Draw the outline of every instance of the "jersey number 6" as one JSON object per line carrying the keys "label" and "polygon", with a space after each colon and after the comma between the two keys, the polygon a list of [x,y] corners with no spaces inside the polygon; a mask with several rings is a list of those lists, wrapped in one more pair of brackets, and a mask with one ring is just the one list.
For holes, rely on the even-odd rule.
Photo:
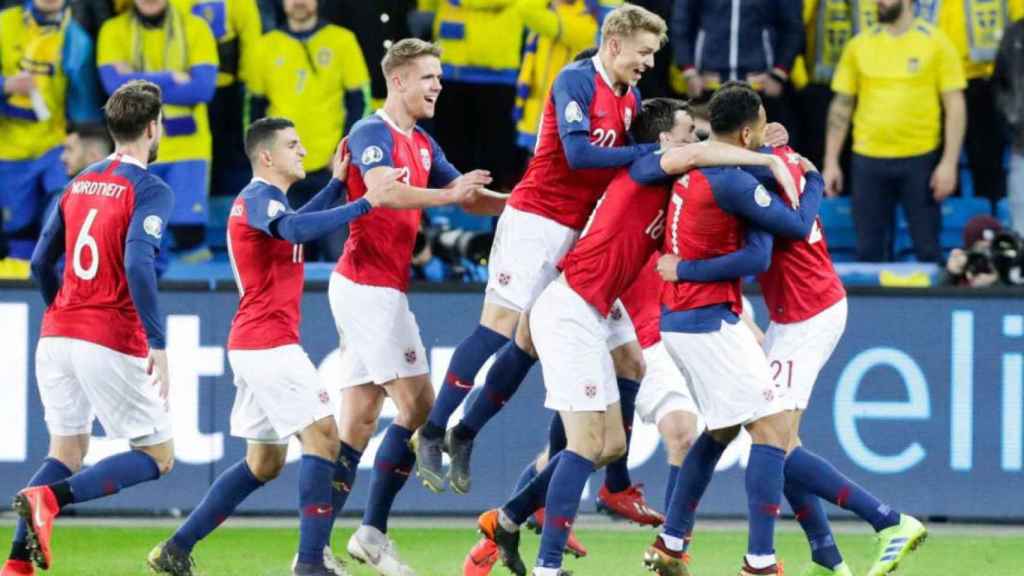
{"label": "jersey number 6", "polygon": [[[97,243],[95,238],[89,235],[90,229],[98,213],[98,209],[92,208],[88,213],[76,239],[73,252],[73,269],[76,276],[83,280],[89,281],[95,278],[98,270],[99,262],[99,253]],[[88,249],[90,253],[90,261],[88,269],[82,266],[82,254],[85,249]]]}

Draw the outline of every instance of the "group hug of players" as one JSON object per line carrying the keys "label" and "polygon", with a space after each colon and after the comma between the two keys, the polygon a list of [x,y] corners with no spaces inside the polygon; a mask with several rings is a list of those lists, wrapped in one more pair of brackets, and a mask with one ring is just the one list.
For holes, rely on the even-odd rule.
{"label": "group hug of players", "polygon": [[[234,202],[228,225],[229,252],[241,300],[227,342],[236,388],[230,433],[247,440],[246,457],[222,473],[179,529],[150,553],[147,563],[156,574],[192,575],[192,550],[252,493],[281,473],[291,435],[302,441],[299,475],[300,542],[291,570],[296,576],[348,574],[329,548],[334,519],[342,511],[386,396],[399,409],[376,452],[364,517],[346,545],[350,556],[387,576],[415,575],[386,533],[392,502],[413,471],[430,490],[467,493],[474,437],[514,393],[539,358],[549,407],[555,413],[545,451],[526,467],[509,501],[479,516],[482,538],[465,559],[465,575],[488,574],[499,561],[517,576],[528,574],[518,550],[520,527],[532,520],[542,533],[533,576],[562,575],[563,553],[588,553],[571,532],[584,486],[595,469],[607,467],[599,507],[662,531],[642,556],[645,567],[663,576],[689,575],[689,550],[698,504],[726,447],[744,427],[753,439],[746,474],[750,534],[739,576],[783,573],[774,553],[773,530],[785,495],[811,544],[810,575],[852,575],[836,546],[822,501],[850,510],[874,527],[881,543],[868,575],[886,575],[927,536],[924,525],[882,503],[802,445],[797,430],[817,376],[844,331],[846,295],[832,267],[817,214],[824,183],[814,166],[787,147],[784,128],[767,124],[759,96],[745,84],[727,83],[710,100],[710,141],[700,143],[686,103],[668,99],[642,100],[634,87],[665,40],[665,22],[642,8],[625,4],[606,17],[599,47],[562,69],[546,105],[536,151],[522,180],[508,199],[486,189],[491,177],[484,170],[460,174],[416,121],[432,117],[442,86],[437,47],[411,38],[392,45],[382,63],[389,90],[384,108],[358,123],[338,149],[332,182],[297,211],[289,207],[286,191],[304,176],[304,149],[290,121],[272,117],[253,123],[244,142],[255,176]],[[69,184],[33,255],[33,270],[47,303],[36,356],[36,375],[52,444],[47,458],[13,503],[20,520],[2,576],[24,576],[52,566],[51,533],[55,518],[66,505],[97,499],[168,473],[173,465],[164,328],[152,265],[173,201],[169,187],[146,170],[161,140],[160,88],[140,80],[117,89],[104,108],[117,151]],[[456,349],[436,402],[419,330],[407,300],[410,260],[422,208],[453,203],[480,214],[500,214],[480,324]],[[343,344],[340,418],[336,420],[329,396],[299,340],[303,276],[302,244],[347,225],[351,235],[329,283],[329,303]],[[630,478],[625,458],[634,412],[660,430],[671,455],[666,517],[651,509]],[[741,278],[757,275],[772,319],[762,343],[742,317]],[[132,449],[81,469],[95,417],[110,436],[130,439]],[[454,427],[447,425],[491,355],[485,386]],[[707,430],[697,431],[698,412]]]}

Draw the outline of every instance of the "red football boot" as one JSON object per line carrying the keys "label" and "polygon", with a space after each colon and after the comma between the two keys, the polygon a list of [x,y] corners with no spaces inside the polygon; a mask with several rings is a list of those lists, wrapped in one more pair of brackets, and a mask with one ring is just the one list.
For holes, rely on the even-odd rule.
{"label": "red football boot", "polygon": [[33,564],[29,561],[8,559],[0,570],[0,576],[34,576],[35,573]]}
{"label": "red football boot", "polygon": [[48,486],[38,486],[24,489],[15,496],[13,504],[14,509],[28,525],[28,539],[27,543],[32,561],[35,565],[44,570],[48,569],[51,565],[51,554],[50,541],[54,518],[59,514],[59,508],[55,494]]}
{"label": "red football boot", "polygon": [[645,500],[642,485],[636,484],[622,491],[613,493],[609,491],[606,486],[602,485],[597,498],[597,508],[609,514],[643,525],[656,527],[661,525],[664,521],[664,516],[649,506]]}
{"label": "red football boot", "polygon": [[463,568],[463,576],[486,576],[490,574],[494,565],[499,560],[499,554],[497,545],[491,540],[486,537],[480,539],[467,555],[464,561]]}

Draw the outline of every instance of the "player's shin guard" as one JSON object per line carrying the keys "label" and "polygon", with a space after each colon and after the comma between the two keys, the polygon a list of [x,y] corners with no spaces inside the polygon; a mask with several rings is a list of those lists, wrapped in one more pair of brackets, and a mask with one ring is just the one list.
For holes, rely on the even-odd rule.
{"label": "player's shin guard", "polygon": [[299,479],[300,534],[299,539],[298,562],[318,566],[323,564],[323,549],[328,544],[334,516],[332,500],[332,481],[336,468],[335,463],[315,455],[305,454],[300,461]]}
{"label": "player's shin guard", "polygon": [[746,474],[746,488],[748,499],[748,538],[747,561],[753,568],[762,568],[775,563],[774,554],[774,528],[780,509],[784,479],[785,451],[779,448],[763,444],[754,444],[751,448]]}
{"label": "player's shin guard", "polygon": [[605,472],[605,484],[609,492],[616,493],[628,489],[632,484],[628,469],[628,451],[630,442],[635,411],[635,400],[639,391],[640,383],[624,378],[618,378],[618,384],[622,417],[626,438],[627,453],[607,466]]}
{"label": "player's shin guard", "polygon": [[130,450],[109,457],[61,482],[52,486],[60,507],[73,503],[80,503],[115,494],[121,490],[148,481],[156,480],[160,475],[157,463],[150,455],[138,450]]}
{"label": "player's shin guard", "polygon": [[[46,458],[40,467],[27,483],[27,487],[47,485],[55,483],[65,479],[72,475],[71,470],[61,462],[53,458]],[[29,553],[26,546],[27,540],[27,524],[19,518],[17,522],[9,558],[14,560],[29,561]]]}
{"label": "player's shin guard", "polygon": [[786,477],[798,482],[816,495],[840,507],[851,511],[870,524],[876,532],[900,524],[900,515],[863,488],[837,470],[831,463],[802,447],[798,447],[792,451],[786,460],[785,471]]}
{"label": "player's shin guard", "polygon": [[681,542],[692,533],[697,507],[710,482],[716,466],[727,446],[717,442],[709,433],[705,432],[698,439],[688,453],[681,467],[671,499],[662,533],[669,537],[666,542]]}
{"label": "player's shin guard", "polygon": [[495,415],[501,410],[504,405],[515,393],[533,365],[537,360],[517,346],[514,341],[510,341],[500,349],[487,375],[483,391],[468,408],[457,430],[474,434],[480,430]]}
{"label": "player's shin guard", "polygon": [[198,541],[204,538],[226,520],[247,497],[264,484],[253,475],[246,461],[242,460],[224,471],[215,481],[202,500],[171,538],[177,548],[188,556]]}
{"label": "player's shin guard", "polygon": [[472,334],[460,343],[453,355],[442,387],[428,417],[428,422],[423,428],[420,434],[433,438],[441,438],[452,414],[464,400],[473,387],[475,379],[479,371],[488,358],[509,341],[507,337],[479,324]]}
{"label": "player's shin guard", "polygon": [[387,522],[394,499],[410,475],[416,456],[409,446],[412,431],[393,423],[388,428],[384,438],[380,445],[375,459],[368,502],[363,518],[363,524],[377,528],[382,533],[387,533]]}
{"label": "player's shin guard", "polygon": [[565,452],[561,452],[549,460],[548,465],[538,473],[506,503],[502,509],[508,518],[518,525],[522,525],[534,512],[545,505],[551,482],[560,460]]}
{"label": "player's shin guard", "polygon": [[811,551],[811,558],[814,563],[831,570],[843,562],[831,530],[828,519],[820,498],[811,493],[799,483],[787,478],[784,485],[784,494],[808,540]]}
{"label": "player's shin guard", "polygon": [[559,568],[562,563],[563,552],[577,514],[581,495],[587,481],[594,469],[593,462],[571,451],[567,450],[560,453],[555,471],[552,476],[545,504],[546,512],[537,563],[537,567],[550,568]]}

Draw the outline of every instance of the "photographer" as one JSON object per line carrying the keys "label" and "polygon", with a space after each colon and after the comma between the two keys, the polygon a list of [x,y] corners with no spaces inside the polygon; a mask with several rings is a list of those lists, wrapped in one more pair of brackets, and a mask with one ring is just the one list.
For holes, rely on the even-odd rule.
{"label": "photographer", "polygon": [[980,215],[970,219],[964,229],[964,248],[953,249],[948,257],[943,284],[955,286],[986,287],[1000,283],[1000,274],[995,264],[993,252],[993,244],[997,237],[1004,232],[1001,223],[991,216]]}

